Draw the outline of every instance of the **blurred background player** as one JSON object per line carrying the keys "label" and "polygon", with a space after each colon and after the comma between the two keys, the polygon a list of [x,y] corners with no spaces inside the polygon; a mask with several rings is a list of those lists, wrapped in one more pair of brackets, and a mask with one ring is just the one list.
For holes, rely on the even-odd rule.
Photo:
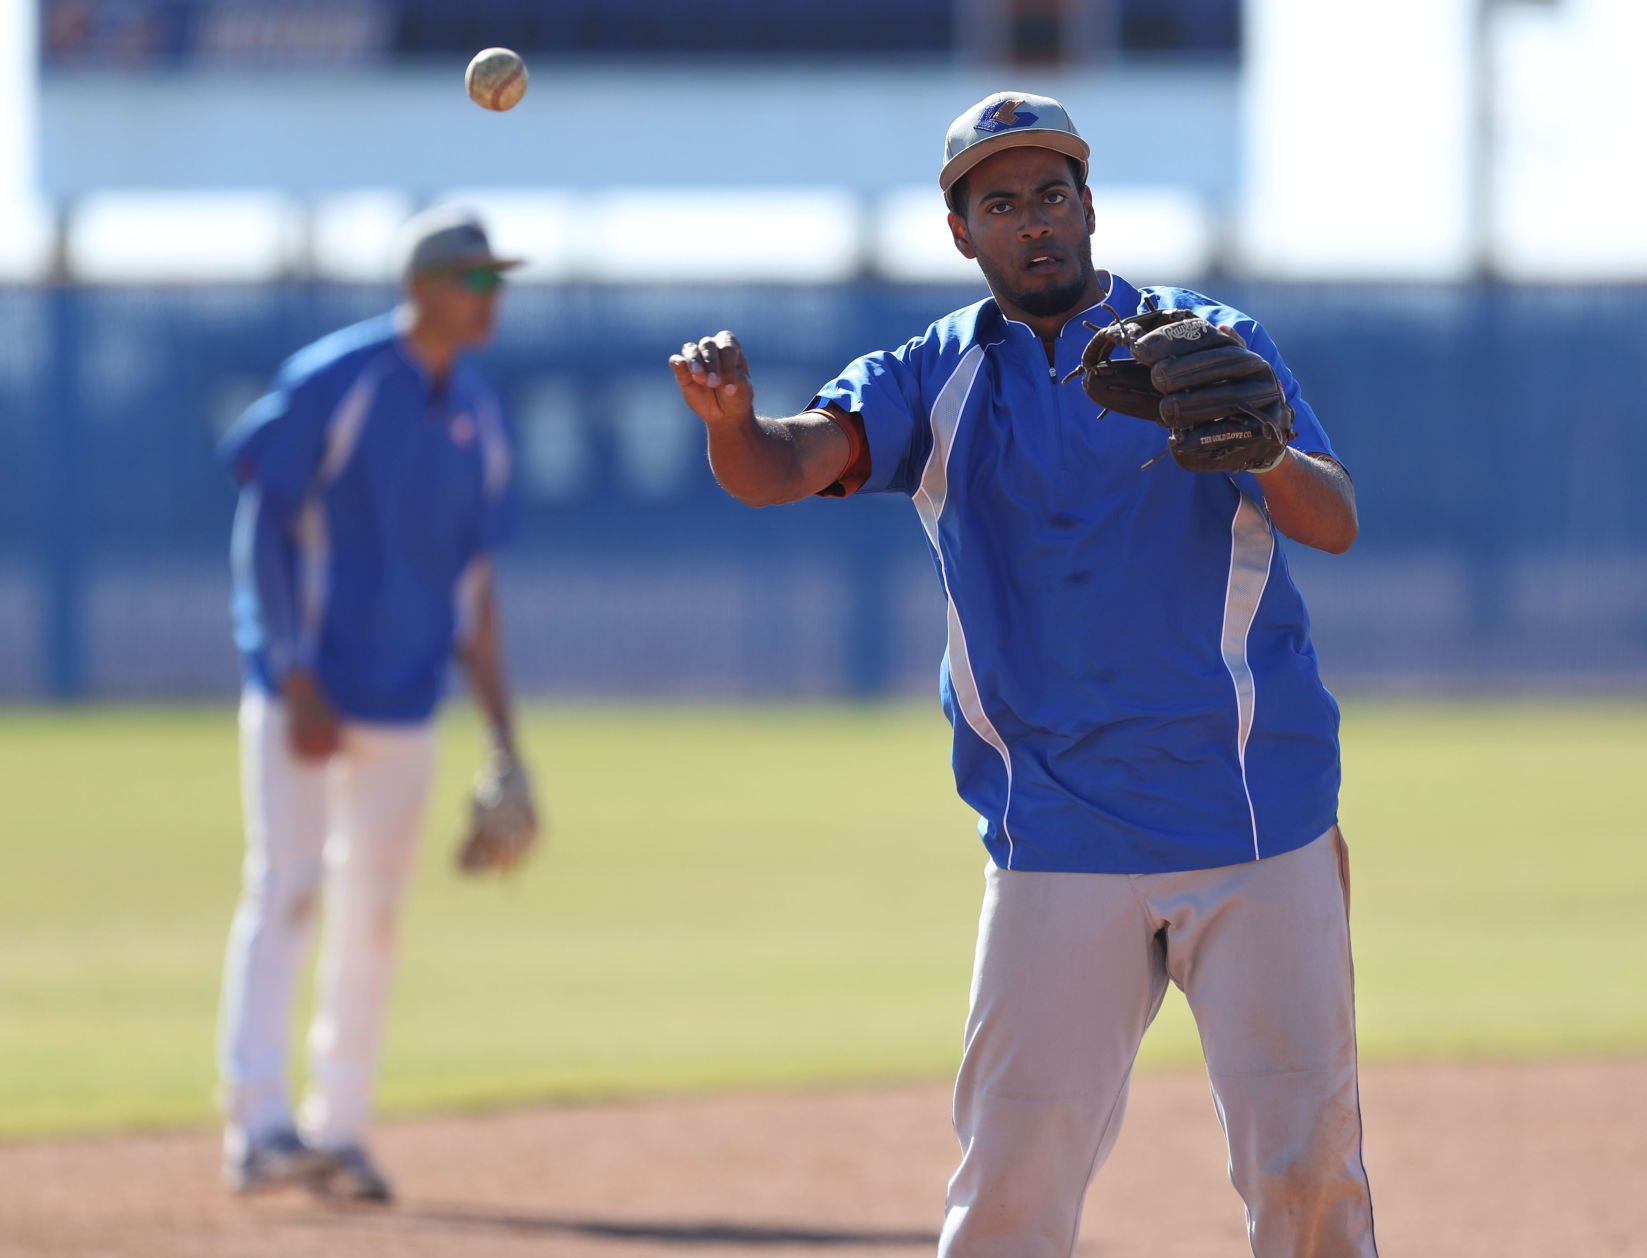
{"label": "blurred background player", "polygon": [[[433,767],[432,717],[454,652],[489,725],[494,765],[514,766],[516,752],[501,651],[491,555],[514,528],[511,443],[497,396],[463,355],[491,338],[502,274],[516,262],[495,256],[479,222],[458,210],[435,210],[411,221],[405,233],[405,300],[396,310],[325,337],[288,359],[268,392],[232,427],[219,450],[241,488],[232,542],[235,635],[246,677],[240,713],[246,854],[243,893],[229,939],[218,1034],[226,1184],[236,1192],[299,1179],[357,1199],[387,1200],[391,1188],[363,1145],[394,958],[397,911],[414,858]],[[322,901],[326,916],[300,1135],[287,1093],[292,995]]]}
{"label": "blurred background player", "polygon": [[[954,1118],[963,1160],[951,1181],[939,1253],[954,1258],[1062,1258],[1075,1248],[1087,1186],[1118,1138],[1135,1056],[1172,980],[1184,990],[1196,1020],[1256,1256],[1375,1258],[1370,1197],[1362,1161],[1344,845],[1337,827],[1338,709],[1320,681],[1306,614],[1275,534],[1330,552],[1346,551],[1358,533],[1353,486],[1271,340],[1251,317],[1184,288],[1137,288],[1092,264],[1088,148],[1056,99],[997,92],[950,125],[940,179],[956,249],[981,267],[992,297],[947,316],[898,350],[861,356],[794,418],[757,418],[745,356],[730,332],[685,345],[670,361],[685,400],[708,425],[710,462],[726,490],[753,506],[864,492],[912,496],[934,553],[949,609],[941,694],[953,727],[957,791],[975,810],[990,859]],[[1161,430],[1117,415],[1101,421],[1070,375],[1108,306],[1124,316],[1155,307],[1195,310],[1213,325],[1233,327],[1292,407],[1298,436],[1256,472],[1194,472],[1160,461]]]}

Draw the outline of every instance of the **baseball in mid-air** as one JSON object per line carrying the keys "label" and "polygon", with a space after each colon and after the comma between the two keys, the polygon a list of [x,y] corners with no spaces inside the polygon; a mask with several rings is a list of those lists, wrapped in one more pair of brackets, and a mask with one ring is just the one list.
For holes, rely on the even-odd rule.
{"label": "baseball in mid-air", "polygon": [[504,111],[511,109],[521,100],[527,88],[528,76],[523,59],[515,52],[506,48],[494,47],[485,49],[476,54],[467,67],[465,81],[468,94],[476,103],[489,110]]}

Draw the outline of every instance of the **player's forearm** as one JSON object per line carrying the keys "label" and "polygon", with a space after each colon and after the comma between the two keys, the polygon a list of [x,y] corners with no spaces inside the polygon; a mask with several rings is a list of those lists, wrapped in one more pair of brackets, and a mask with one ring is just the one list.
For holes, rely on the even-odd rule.
{"label": "player's forearm", "polygon": [[471,691],[486,720],[489,741],[496,752],[511,759],[516,758],[516,747],[511,705],[505,673],[498,655],[472,656],[465,661]]}
{"label": "player's forearm", "polygon": [[494,750],[511,758],[515,758],[515,743],[511,704],[505,669],[495,591],[488,576],[478,596],[469,633],[458,647],[457,654],[466,675],[471,692],[486,721]]}
{"label": "player's forearm", "polygon": [[725,420],[707,423],[709,463],[718,482],[729,494],[750,506],[758,507],[799,501],[824,486],[809,486],[801,447],[800,420],[751,417],[741,420]]}
{"label": "player's forearm", "polygon": [[1274,527],[1294,541],[1337,555],[1348,550],[1359,534],[1354,487],[1347,473],[1336,462],[1289,449],[1282,463],[1272,471],[1257,474]]}
{"label": "player's forearm", "polygon": [[736,337],[728,330],[687,344],[668,361],[684,400],[707,426],[709,463],[720,485],[745,504],[758,507],[801,500],[830,486],[846,467],[853,444],[831,413],[809,411],[786,419],[756,417],[747,360]]}

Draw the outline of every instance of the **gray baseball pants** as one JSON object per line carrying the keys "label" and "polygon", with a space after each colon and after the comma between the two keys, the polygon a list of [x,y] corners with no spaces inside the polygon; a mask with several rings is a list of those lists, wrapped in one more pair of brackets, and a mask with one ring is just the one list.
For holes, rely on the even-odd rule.
{"label": "gray baseball pants", "polygon": [[1336,827],[1298,850],[1232,867],[1147,875],[1011,872],[988,866],[963,1059],[955,1092],[954,1121],[963,1156],[949,1187],[939,1258],[1068,1258],[1077,1243],[1085,1192],[1119,1134],[1136,1052],[1172,981],[1184,991],[1197,1023],[1216,1109],[1227,1138],[1231,1181],[1245,1202],[1250,1243],[1255,1258],[1376,1258],[1369,1188],[1362,1162],[1345,847]]}

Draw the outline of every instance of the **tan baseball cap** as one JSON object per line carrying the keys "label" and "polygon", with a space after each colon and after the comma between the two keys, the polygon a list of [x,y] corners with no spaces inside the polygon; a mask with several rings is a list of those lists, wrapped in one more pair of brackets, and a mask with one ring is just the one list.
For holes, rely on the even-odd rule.
{"label": "tan baseball cap", "polygon": [[1053,98],[1024,92],[1003,91],[992,94],[963,112],[948,128],[939,183],[947,202],[953,185],[972,168],[993,153],[1009,147],[1029,146],[1047,148],[1076,159],[1080,164],[1082,180],[1086,180],[1090,147],[1078,134],[1064,107]]}
{"label": "tan baseball cap", "polygon": [[500,257],[493,252],[485,229],[476,215],[462,207],[442,206],[426,211],[410,220],[402,229],[400,242],[401,270],[407,278],[437,270],[505,270],[521,265],[521,259]]}

